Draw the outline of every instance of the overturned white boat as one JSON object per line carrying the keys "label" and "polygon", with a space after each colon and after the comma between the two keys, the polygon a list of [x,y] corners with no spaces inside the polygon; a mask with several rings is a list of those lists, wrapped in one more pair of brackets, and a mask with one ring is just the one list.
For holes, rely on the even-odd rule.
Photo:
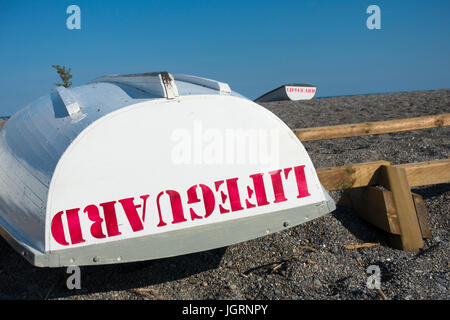
{"label": "overturned white boat", "polygon": [[[167,72],[105,76],[79,87],[68,89],[61,87],[31,103],[11,117],[0,132],[0,234],[33,265],[51,267],[115,263],[168,257],[221,247],[255,238],[285,229],[315,218],[334,210],[334,203],[320,183],[310,158],[299,140],[282,121],[266,109],[232,91],[226,83],[187,75],[172,75]],[[241,157],[248,150],[249,157]]]}
{"label": "overturned white boat", "polygon": [[288,100],[294,101],[303,100],[308,100],[312,99],[315,95],[317,90],[316,86],[308,84],[287,84],[279,87],[266,93],[255,100],[255,102],[266,102]]}

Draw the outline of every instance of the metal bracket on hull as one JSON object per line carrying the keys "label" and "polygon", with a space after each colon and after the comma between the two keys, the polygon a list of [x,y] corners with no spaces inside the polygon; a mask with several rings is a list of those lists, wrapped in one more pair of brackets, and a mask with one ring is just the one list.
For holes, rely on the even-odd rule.
{"label": "metal bracket on hull", "polygon": [[81,111],[81,108],[75,99],[72,95],[69,90],[62,86],[58,86],[55,90],[61,99],[64,104],[69,115],[71,116]]}
{"label": "metal bracket on hull", "polygon": [[159,75],[161,79],[162,85],[163,85],[166,92],[166,98],[169,99],[173,99],[179,96],[177,88],[174,81],[174,78],[170,73],[166,72],[160,72]]}
{"label": "metal bracket on hull", "polygon": [[226,83],[220,82],[218,81],[205,78],[188,75],[182,74],[174,74],[173,77],[177,80],[199,85],[212,89],[216,90],[222,93],[231,93],[231,89],[230,86]]}
{"label": "metal bracket on hull", "polygon": [[178,97],[179,93],[176,85],[175,80],[181,81],[201,86],[218,91],[221,93],[230,94],[231,90],[230,86],[226,83],[221,82],[205,78],[182,74],[175,74],[173,75],[165,71],[160,72],[122,75],[110,75],[99,77],[90,82],[105,82],[128,85],[159,97],[163,97],[167,99],[173,99]]}
{"label": "metal bracket on hull", "polygon": [[74,96],[72,94],[69,89],[66,88],[62,86],[58,86],[55,90],[58,95],[63,103],[69,116],[71,117],[73,123],[77,122],[83,119],[86,115],[81,112],[82,108],[81,107]]}
{"label": "metal bracket on hull", "polygon": [[161,72],[120,75],[108,75],[97,78],[91,81],[90,83],[97,82],[104,82],[127,85],[138,89],[148,93],[157,97],[160,97],[168,99],[176,99],[179,95],[178,90],[175,83],[174,78],[170,73],[164,71]]}

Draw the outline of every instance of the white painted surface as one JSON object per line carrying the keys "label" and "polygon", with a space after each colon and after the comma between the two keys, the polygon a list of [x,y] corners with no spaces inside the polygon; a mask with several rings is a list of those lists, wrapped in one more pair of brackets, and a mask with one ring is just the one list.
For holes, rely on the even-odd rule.
{"label": "white painted surface", "polygon": [[[319,202],[326,200],[324,192],[319,182],[312,163],[304,148],[288,127],[269,111],[248,100],[229,96],[205,96],[180,97],[178,101],[156,100],[137,104],[114,112],[97,121],[83,131],[68,148],[58,164],[51,184],[47,209],[46,231],[47,245],[46,250],[56,250],[141,236],[256,215]],[[279,141],[279,158],[277,163],[211,164],[175,164],[172,155],[174,144],[172,138],[175,131],[179,129],[190,130],[195,121],[201,121],[205,129],[210,128],[223,132],[227,130],[264,129],[277,134]],[[281,203],[247,209],[226,214],[219,214],[217,204],[220,200],[219,194],[214,191],[216,204],[215,210],[208,218],[190,221],[185,190],[196,184],[204,184],[214,189],[214,181],[238,177],[240,194],[245,194],[246,185],[251,185],[249,175],[306,164],[306,177],[311,196],[298,199],[296,197],[297,188],[294,179],[287,180],[285,184],[286,197],[290,200]],[[92,223],[82,209],[91,204],[99,205],[101,203],[131,197],[138,199],[140,195],[149,195],[143,231],[133,232],[122,208],[116,203],[117,218],[121,235],[99,239],[92,236],[89,229]],[[85,242],[68,246],[61,245],[54,240],[50,233],[51,220],[57,212],[80,207],[80,222]],[[179,191],[187,221],[158,228],[158,211],[155,199],[160,192],[168,189]],[[165,201],[161,206],[165,222],[171,221],[169,202]],[[267,194],[270,203],[274,201],[274,195],[268,187]],[[266,184],[270,185],[270,177],[266,173],[264,177]],[[67,224],[65,232],[68,241]],[[103,224],[103,234],[107,233]],[[240,198],[244,204],[246,198]],[[137,211],[142,214],[141,208]]]}
{"label": "white painted surface", "polygon": [[[229,219],[237,219],[244,215],[257,215],[325,200],[326,193],[321,189],[310,160],[301,144],[285,124],[270,112],[245,98],[221,85],[206,86],[180,80],[185,95],[168,97],[160,77],[141,75],[127,75],[116,82],[98,78],[90,84],[64,90],[62,97],[54,92],[38,99],[12,116],[0,132],[0,224],[16,240],[40,252],[65,248],[53,240],[50,231],[50,221],[57,212],[74,208],[81,208],[80,216],[83,233],[89,235],[89,229],[92,224],[82,211],[86,205],[150,194],[145,230],[132,233],[120,207],[116,207],[122,235],[103,239],[90,238],[86,236],[85,242],[74,246],[119,240],[124,237],[138,237],[143,235],[186,228],[207,223],[214,223]],[[207,219],[171,225],[159,230],[154,225],[156,193],[168,189],[174,189],[180,192],[186,205],[186,189],[194,184],[204,183],[212,188],[215,180],[239,177],[239,188],[244,190],[250,174],[266,172],[271,169],[281,169],[305,163],[308,186],[313,191],[311,197],[284,202],[272,206],[251,208],[228,215],[221,215],[215,212]],[[279,161],[233,165],[223,164],[174,163],[171,155],[174,145],[173,132],[179,129],[191,131],[198,121],[207,129],[214,129],[218,131],[256,129],[266,130],[268,144],[273,143],[273,131],[277,132],[279,143]],[[293,185],[285,190],[287,195],[294,195]],[[67,235],[67,222],[65,214],[62,220]],[[172,81],[173,89],[177,91],[176,82]]]}

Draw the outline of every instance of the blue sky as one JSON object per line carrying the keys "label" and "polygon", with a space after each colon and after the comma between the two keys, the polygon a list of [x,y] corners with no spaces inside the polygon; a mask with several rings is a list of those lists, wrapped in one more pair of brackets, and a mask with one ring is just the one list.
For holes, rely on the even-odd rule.
{"label": "blue sky", "polygon": [[[48,93],[59,80],[52,64],[65,65],[72,68],[74,87],[101,75],[115,73],[134,73],[160,71],[191,74],[228,82],[234,90],[252,98],[284,83],[295,82],[318,84],[318,97],[357,94],[450,88],[450,1],[366,1],[362,0],[324,1],[303,0],[293,1],[150,1],[96,0],[20,1],[0,0],[0,115],[10,115],[33,100]],[[66,26],[67,6],[77,4],[81,10],[81,30],[68,30]],[[381,30],[369,30],[366,26],[367,6],[377,4],[381,10]]]}

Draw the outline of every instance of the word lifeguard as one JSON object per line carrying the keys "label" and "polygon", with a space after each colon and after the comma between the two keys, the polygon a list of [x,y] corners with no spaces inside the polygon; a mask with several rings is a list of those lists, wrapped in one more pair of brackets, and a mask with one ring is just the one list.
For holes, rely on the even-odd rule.
{"label": "word lifeguard", "polygon": [[[243,213],[257,207],[273,205],[287,201],[288,194],[294,194],[285,192],[286,185],[290,180],[291,186],[295,185],[295,196],[301,198],[310,196],[305,175],[305,165],[302,165],[268,172],[249,175],[251,185],[246,185],[237,177],[215,181],[211,185],[195,184],[184,191],[188,201],[183,202],[180,192],[176,190],[166,189],[154,195],[146,194],[135,197],[131,197],[95,204],[90,204],[82,208],[73,208],[58,212],[52,218],[51,233],[55,241],[61,245],[66,246],[86,242],[86,235],[99,239],[114,237],[123,234],[121,228],[128,227],[118,223],[118,215],[122,214],[134,233],[142,231],[147,227],[166,228],[170,225],[179,224],[188,224],[195,220],[208,219],[215,215],[228,215],[234,212]],[[79,221],[83,214],[86,217],[89,225],[83,224]],[[269,202],[267,191],[270,187],[272,196]],[[64,215],[68,227],[65,232],[63,220]],[[146,216],[151,215],[150,221],[146,221]],[[167,202],[167,206],[161,205]],[[266,174],[266,181],[263,179]]]}

